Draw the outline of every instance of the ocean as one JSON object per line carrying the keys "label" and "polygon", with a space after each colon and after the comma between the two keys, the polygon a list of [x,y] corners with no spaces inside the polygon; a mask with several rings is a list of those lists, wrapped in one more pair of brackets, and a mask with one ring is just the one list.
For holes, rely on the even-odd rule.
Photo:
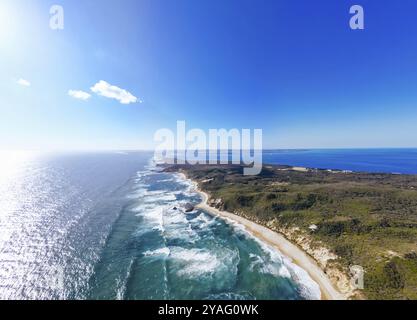
{"label": "ocean", "polygon": [[348,170],[358,172],[385,173],[404,174],[417,174],[417,149],[394,149],[315,149],[293,150],[264,150],[263,155],[263,163],[288,165],[322,169],[329,169]]}
{"label": "ocean", "polygon": [[163,172],[151,161],[152,153],[139,152],[58,153],[0,152],[0,299],[290,299],[320,299],[319,286],[302,270],[279,252],[248,234],[241,225],[213,217],[199,209],[186,214],[182,207],[188,202],[196,204],[201,200],[193,184],[177,174]]}

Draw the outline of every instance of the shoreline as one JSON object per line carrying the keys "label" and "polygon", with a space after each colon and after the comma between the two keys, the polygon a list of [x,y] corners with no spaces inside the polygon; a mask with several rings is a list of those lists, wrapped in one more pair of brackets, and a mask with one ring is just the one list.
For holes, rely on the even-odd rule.
{"label": "shoreline", "polygon": [[299,247],[295,244],[286,239],[283,235],[263,226],[235,214],[226,211],[222,211],[208,205],[209,195],[200,189],[197,182],[188,178],[183,172],[178,173],[186,179],[191,181],[195,184],[197,193],[201,195],[202,201],[195,207],[203,210],[212,215],[225,219],[229,219],[244,226],[247,231],[260,240],[270,245],[291,260],[295,264],[305,270],[309,275],[319,286],[321,293],[321,300],[347,300],[346,295],[342,294],[334,287],[332,282],[315,260]]}
{"label": "shoreline", "polygon": [[201,209],[211,214],[223,218],[227,218],[244,226],[246,230],[259,239],[272,246],[288,258],[295,264],[305,270],[314,281],[319,285],[321,293],[321,300],[348,300],[345,296],[334,288],[333,284],[316,262],[316,261],[300,248],[288,240],[282,235],[265,227],[255,223],[247,219],[226,211],[221,211],[213,207],[209,206],[207,202],[209,198],[205,192],[197,188],[196,190],[203,198],[202,202],[195,207]]}

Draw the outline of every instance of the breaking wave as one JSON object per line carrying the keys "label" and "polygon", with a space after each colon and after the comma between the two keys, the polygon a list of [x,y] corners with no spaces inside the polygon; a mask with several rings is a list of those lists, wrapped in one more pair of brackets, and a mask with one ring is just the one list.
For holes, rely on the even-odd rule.
{"label": "breaking wave", "polygon": [[[243,226],[235,222],[214,217],[198,209],[188,212],[184,208],[187,203],[197,204],[201,198],[196,191],[196,185],[179,174],[164,172],[153,163],[149,163],[143,170],[137,173],[131,192],[126,197],[132,201],[128,211],[136,220],[128,220],[135,224],[135,231],[131,233],[130,247],[140,251],[139,255],[132,250],[132,259],[128,259],[127,276],[116,285],[117,298],[129,298],[129,294],[136,291],[131,289],[135,284],[141,288],[140,294],[135,293],[134,298],[212,299],[229,300],[265,298],[272,299],[320,299],[320,290],[304,270],[298,267],[279,252],[251,235]],[[135,258],[135,265],[131,262]]]}

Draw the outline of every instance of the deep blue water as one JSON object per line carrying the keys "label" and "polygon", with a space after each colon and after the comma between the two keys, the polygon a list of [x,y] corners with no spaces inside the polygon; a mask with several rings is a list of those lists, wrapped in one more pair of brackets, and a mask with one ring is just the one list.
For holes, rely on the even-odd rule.
{"label": "deep blue water", "polygon": [[263,164],[280,164],[313,168],[347,170],[364,172],[383,173],[417,174],[417,149],[307,149],[303,150],[265,150],[263,153]]}

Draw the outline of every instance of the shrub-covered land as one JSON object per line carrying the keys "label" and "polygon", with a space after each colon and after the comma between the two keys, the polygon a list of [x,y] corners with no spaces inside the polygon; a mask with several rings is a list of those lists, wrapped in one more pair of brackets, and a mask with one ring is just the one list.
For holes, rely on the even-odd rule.
{"label": "shrub-covered land", "polygon": [[[340,263],[347,268],[352,265],[361,265],[365,270],[363,295],[370,299],[417,299],[417,176],[342,172],[336,171],[318,170],[298,171],[286,166],[264,166],[262,173],[257,176],[243,176],[241,166],[225,165],[210,166],[206,165],[191,166],[177,165],[166,169],[185,172],[188,177],[199,182],[200,188],[209,193],[213,199],[221,199],[221,209],[242,214],[266,225],[272,222],[287,228],[297,227],[309,233],[311,238],[325,244],[330,249],[339,256]],[[313,231],[308,228],[313,225],[318,227]]]}

